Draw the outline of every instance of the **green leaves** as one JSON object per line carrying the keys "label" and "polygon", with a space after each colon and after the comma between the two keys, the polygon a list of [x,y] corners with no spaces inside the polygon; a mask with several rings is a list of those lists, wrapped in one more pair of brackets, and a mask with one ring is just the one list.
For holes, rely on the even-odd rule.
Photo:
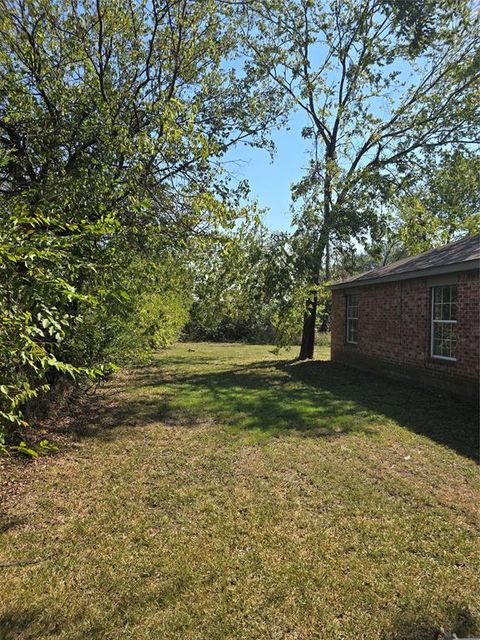
{"label": "green leaves", "polygon": [[58,447],[47,440],[43,438],[38,444],[34,445],[29,445],[23,440],[17,445],[12,445],[8,448],[7,452],[15,452],[27,457],[32,458],[36,458],[40,456],[47,455],[58,450]]}
{"label": "green leaves", "polygon": [[64,0],[7,2],[0,18],[0,306],[0,421],[10,434],[26,424],[25,407],[32,413],[36,401],[62,375],[78,385],[87,379],[98,381],[114,370],[110,364],[175,341],[186,321],[191,300],[193,257],[205,249],[221,228],[233,228],[237,217],[235,206],[243,191],[232,189],[217,160],[239,139],[248,144],[262,144],[274,104],[267,92],[251,82],[233,65],[237,44],[236,22],[226,19],[218,3],[204,0],[174,0],[134,3],[127,0],[70,3]]}
{"label": "green leaves", "polygon": [[311,163],[293,195],[315,204],[327,219],[324,224],[343,240],[369,230],[371,210],[385,203],[388,189],[398,189],[399,182],[413,171],[421,157],[438,149],[478,142],[479,109],[478,92],[479,75],[478,54],[480,43],[479,17],[467,0],[432,2],[398,2],[394,0],[357,2],[316,2],[264,0],[246,4],[241,10],[250,22],[244,32],[245,54],[249,59],[250,74],[264,80],[306,116],[302,135],[313,142]]}
{"label": "green leaves", "polygon": [[408,193],[400,195],[396,200],[399,217],[397,234],[409,254],[415,254],[437,246],[441,246],[463,235],[480,233],[480,159],[476,154],[460,151],[442,154],[440,158],[429,158],[423,171],[423,179],[417,181],[409,187]]}
{"label": "green leaves", "polygon": [[[294,222],[297,226],[296,236],[304,241],[304,264],[310,266],[310,285],[330,276],[333,249],[340,252],[351,243],[362,243],[382,226],[382,218],[394,205],[400,191],[420,180],[425,158],[442,150],[462,149],[467,145],[478,147],[478,129],[480,122],[479,82],[480,16],[469,0],[416,1],[378,0],[353,1],[254,0],[240,4],[238,12],[243,20],[242,36],[249,77],[268,85],[281,107],[299,110],[305,117],[302,137],[308,141],[311,159],[302,177],[292,188],[292,197],[297,209]],[[314,331],[315,318],[305,325]],[[412,212],[410,223],[416,218]]]}

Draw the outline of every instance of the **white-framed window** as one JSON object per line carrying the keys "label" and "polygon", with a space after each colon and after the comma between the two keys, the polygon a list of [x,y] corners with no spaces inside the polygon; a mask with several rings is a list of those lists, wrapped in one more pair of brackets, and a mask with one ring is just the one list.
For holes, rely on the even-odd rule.
{"label": "white-framed window", "polygon": [[436,286],[432,288],[431,331],[431,357],[452,361],[456,361],[457,324],[457,289],[456,285],[449,285],[445,286]]}
{"label": "white-framed window", "polygon": [[358,295],[346,295],[346,339],[347,343],[356,344],[358,341]]}

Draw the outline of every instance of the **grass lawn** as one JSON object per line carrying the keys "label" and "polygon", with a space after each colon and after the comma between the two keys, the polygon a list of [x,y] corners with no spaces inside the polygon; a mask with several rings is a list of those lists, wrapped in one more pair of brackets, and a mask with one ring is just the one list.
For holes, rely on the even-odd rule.
{"label": "grass lawn", "polygon": [[76,422],[76,441],[59,455],[29,468],[29,479],[6,504],[0,526],[0,640],[57,639],[303,640],[308,639],[433,640],[439,627],[466,636],[480,633],[480,551],[478,540],[479,475],[473,452],[477,420],[473,410],[460,402],[347,369],[327,361],[327,348],[319,349],[320,362],[291,364],[295,351],[278,356],[265,346],[182,344],[159,355],[152,364],[117,376],[100,394],[89,399],[89,414]]}

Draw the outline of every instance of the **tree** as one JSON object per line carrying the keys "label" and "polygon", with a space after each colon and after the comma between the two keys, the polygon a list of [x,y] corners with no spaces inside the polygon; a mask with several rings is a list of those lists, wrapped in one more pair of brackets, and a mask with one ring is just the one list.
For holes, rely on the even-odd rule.
{"label": "tree", "polygon": [[423,178],[413,184],[398,199],[399,223],[396,235],[410,255],[446,244],[464,235],[480,233],[480,155],[473,153],[469,153],[464,150],[458,150],[450,153],[444,153],[438,158],[430,158],[425,169]]}
{"label": "tree", "polygon": [[139,2],[123,0],[0,0],[0,391],[0,423],[23,425],[22,408],[28,400],[51,386],[59,374],[100,376],[114,345],[122,345],[117,332],[143,327],[135,336],[162,335],[161,327],[145,320],[148,313],[167,313],[158,295],[163,295],[170,309],[163,335],[172,337],[178,330],[174,317],[185,318],[191,296],[183,299],[184,312],[177,314],[179,301],[186,293],[181,281],[188,283],[192,252],[217,235],[219,229],[234,226],[237,215],[235,204],[241,192],[229,189],[229,181],[220,168],[224,151],[241,141],[261,145],[277,107],[270,90],[250,83],[234,66],[237,41],[235,24],[224,15],[221,2],[213,0],[174,0]]}
{"label": "tree", "polygon": [[194,288],[194,301],[187,333],[196,339],[223,340],[243,340],[274,344],[278,346],[289,346],[298,340],[298,319],[302,315],[305,284],[295,245],[297,241],[286,233],[271,233],[254,218],[252,223],[245,224],[216,245],[211,245],[204,261],[197,263]]}
{"label": "tree", "polygon": [[302,225],[312,227],[311,272],[312,293],[307,301],[300,359],[313,357],[317,302],[316,290],[321,280],[330,277],[329,251],[332,243],[364,237],[376,222],[376,207],[380,201],[389,201],[426,152],[478,142],[480,55],[479,17],[468,1],[449,0],[422,2],[401,2],[394,0],[323,0],[254,0],[240,4],[239,10],[245,21],[244,35],[245,51],[250,60],[249,73],[279,88],[293,107],[302,110],[309,121],[302,134],[312,143],[313,152],[308,171],[294,189],[294,197],[305,202]]}

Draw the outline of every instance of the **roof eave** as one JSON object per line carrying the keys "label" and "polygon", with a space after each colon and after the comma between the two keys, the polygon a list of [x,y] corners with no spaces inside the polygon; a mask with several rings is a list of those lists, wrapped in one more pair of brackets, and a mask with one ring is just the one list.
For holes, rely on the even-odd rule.
{"label": "roof eave", "polygon": [[341,282],[330,285],[331,290],[366,286],[423,277],[447,274],[456,272],[469,271],[475,269],[480,269],[480,260],[476,259],[462,262],[416,270],[403,273],[387,275],[379,277],[354,280]]}

